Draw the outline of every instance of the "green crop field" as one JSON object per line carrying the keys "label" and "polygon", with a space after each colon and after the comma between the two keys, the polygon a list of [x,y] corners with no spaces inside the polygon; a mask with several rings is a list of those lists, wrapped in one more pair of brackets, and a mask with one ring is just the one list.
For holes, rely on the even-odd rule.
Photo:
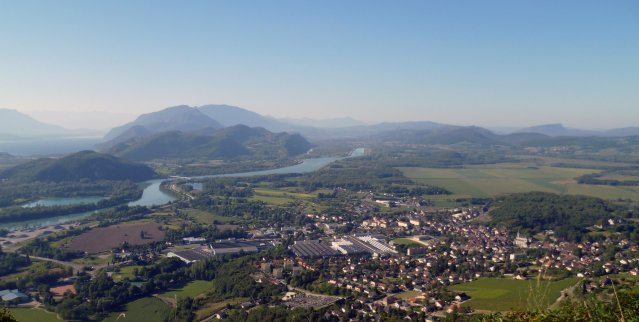
{"label": "green crop field", "polygon": [[173,299],[176,297],[191,297],[193,298],[199,295],[207,292],[212,286],[213,282],[209,281],[198,280],[189,283],[182,287],[177,289],[172,290],[159,294],[160,297],[165,298]]}
{"label": "green crop field", "polygon": [[484,278],[468,283],[451,286],[450,289],[456,292],[464,292],[472,298],[462,304],[465,306],[469,306],[475,309],[493,311],[502,311],[546,308],[551,305],[558,299],[561,294],[561,290],[568,288],[576,284],[580,280],[576,278],[570,278],[558,281],[539,281],[533,280],[523,281],[511,279],[499,278]]}
{"label": "green crop field", "polygon": [[43,309],[35,308],[11,308],[9,310],[14,317],[20,322],[24,321],[26,322],[30,321],[47,322],[57,322],[64,321],[58,318],[56,313],[49,312]]}
{"label": "green crop field", "polygon": [[[171,307],[158,298],[151,297],[147,297],[128,303],[124,312],[113,312],[103,321],[108,322],[115,322],[116,320],[120,322],[125,322],[129,321],[134,322],[150,322],[163,321],[168,318],[171,312]],[[118,319],[121,314],[123,316]]]}
{"label": "green crop field", "polygon": [[542,166],[537,167],[530,163],[505,163],[499,164],[468,166],[461,168],[399,168],[404,175],[419,183],[441,186],[450,190],[455,195],[450,197],[489,197],[509,193],[540,191],[558,193],[586,195],[609,199],[623,198],[639,200],[639,187],[630,187],[578,184],[574,179],[582,175],[600,172],[599,170]]}

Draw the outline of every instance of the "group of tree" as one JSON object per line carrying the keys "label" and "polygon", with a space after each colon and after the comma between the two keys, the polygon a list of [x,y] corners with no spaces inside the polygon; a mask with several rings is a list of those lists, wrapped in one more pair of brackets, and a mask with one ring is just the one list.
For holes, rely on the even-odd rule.
{"label": "group of tree", "polygon": [[534,234],[549,230],[553,230],[557,236],[573,241],[579,241],[588,232],[587,228],[599,224],[603,224],[612,218],[620,219],[628,217],[633,214],[626,208],[598,198],[583,196],[561,195],[539,192],[532,192],[507,195],[497,199],[494,204],[495,208],[490,213],[494,224],[506,227],[513,232],[519,231],[526,234]]}

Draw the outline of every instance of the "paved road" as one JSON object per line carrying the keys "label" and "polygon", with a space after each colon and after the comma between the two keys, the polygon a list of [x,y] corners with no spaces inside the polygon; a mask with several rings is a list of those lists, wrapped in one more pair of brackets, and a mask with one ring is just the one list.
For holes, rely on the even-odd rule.
{"label": "paved road", "polygon": [[[72,263],[53,259],[43,257],[33,256],[29,256],[29,258],[42,261],[46,261],[58,264],[65,267],[72,267],[74,275],[75,274],[79,272],[84,271],[84,269],[85,265],[77,264]],[[100,265],[98,266],[94,266],[95,269],[87,272],[91,275],[93,275],[102,268],[106,267],[106,265]],[[21,256],[27,256],[22,254]]]}

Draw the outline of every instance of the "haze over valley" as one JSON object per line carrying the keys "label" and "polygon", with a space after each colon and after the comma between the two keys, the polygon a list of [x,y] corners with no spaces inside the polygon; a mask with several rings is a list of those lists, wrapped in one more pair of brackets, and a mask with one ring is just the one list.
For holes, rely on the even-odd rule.
{"label": "haze over valley", "polygon": [[637,1],[327,1],[48,1],[20,0],[0,3],[0,120],[0,321],[39,322],[184,322],[247,321],[372,322],[385,321],[526,322],[639,321],[639,23]]}

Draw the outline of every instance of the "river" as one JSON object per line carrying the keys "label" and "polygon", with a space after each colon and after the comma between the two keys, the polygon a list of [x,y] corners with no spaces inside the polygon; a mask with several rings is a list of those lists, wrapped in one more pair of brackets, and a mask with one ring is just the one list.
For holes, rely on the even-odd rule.
{"label": "river", "polygon": [[[301,163],[295,165],[274,169],[227,174],[211,175],[191,177],[193,179],[202,179],[220,177],[245,177],[274,174],[284,174],[307,173],[316,171],[333,162],[347,158],[363,156],[365,152],[365,148],[357,148],[350,153],[348,157],[325,157],[304,159]],[[146,186],[140,199],[129,203],[128,206],[144,206],[148,207],[157,206],[169,203],[176,200],[176,197],[160,189],[161,184],[171,179],[158,179],[145,182]],[[33,228],[65,223],[70,221],[77,220],[87,217],[97,212],[97,210],[89,212],[72,214],[42,219],[0,224],[0,228],[3,228],[12,230],[24,228]],[[76,198],[57,198],[55,201],[57,205],[65,205],[76,204],[80,201],[87,201]],[[43,198],[40,202],[47,200]]]}

